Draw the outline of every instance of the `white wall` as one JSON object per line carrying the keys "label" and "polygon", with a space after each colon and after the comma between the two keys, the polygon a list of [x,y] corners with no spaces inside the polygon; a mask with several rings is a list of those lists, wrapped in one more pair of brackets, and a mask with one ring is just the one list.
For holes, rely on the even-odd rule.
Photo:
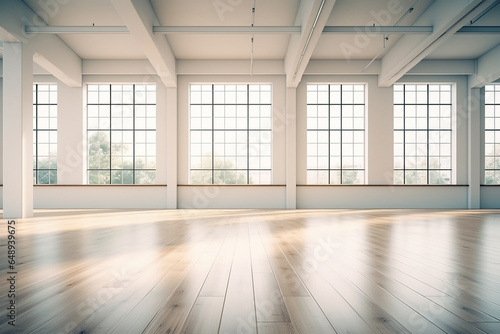
{"label": "white wall", "polygon": [[467,147],[468,143],[468,95],[468,82],[466,76],[436,76],[419,75],[415,76],[405,76],[398,81],[398,83],[450,83],[455,84],[456,98],[454,99],[455,103],[455,114],[452,122],[453,134],[453,144],[452,151],[457,154],[453,157],[452,156],[455,184],[468,184],[468,151]]}
{"label": "white wall", "polygon": [[329,208],[333,209],[340,208],[428,208],[451,209],[460,209],[467,208],[467,186],[373,186],[356,186],[346,185],[344,186],[299,186],[297,190],[298,208],[305,209]]}
{"label": "white wall", "polygon": [[[181,187],[189,183],[189,85],[193,83],[272,83],[273,94],[272,99],[273,103],[272,168],[272,185],[285,185],[285,145],[286,141],[285,134],[285,113],[286,93],[284,76],[251,76],[233,75],[217,76],[183,75],[179,77],[177,90],[178,90],[178,171],[178,184],[182,186],[178,187],[178,207],[182,208],[200,206],[196,203],[203,203],[203,207],[214,208],[285,208],[285,188],[240,186],[222,187],[207,186],[193,187]],[[217,196],[205,196],[207,193],[217,193]]]}
{"label": "white wall", "polygon": [[229,185],[225,186],[178,186],[178,196],[179,200],[178,207],[186,209],[191,208],[203,209],[208,208],[212,209],[216,208],[261,209],[281,209],[285,207],[285,186],[240,186]]}
{"label": "white wall", "polygon": [[162,209],[166,208],[167,194],[167,190],[165,186],[128,186],[124,185],[110,186],[102,185],[66,186],[54,186],[45,185],[34,187],[34,208],[62,209],[86,208],[125,209]]}
{"label": "white wall", "polygon": [[[0,74],[0,129],[3,129],[3,78]],[[3,137],[4,136],[0,135],[0,185],[3,184]],[[2,62],[0,59],[0,70],[2,67]],[[3,199],[2,202],[3,204]]]}
{"label": "white wall", "polygon": [[[3,137],[4,136],[0,135],[0,185],[2,185],[2,187],[0,187],[0,208],[3,208]],[[0,60],[0,129],[3,129],[3,76],[2,78],[3,70],[3,63],[1,59]]]}
{"label": "white wall", "polygon": [[365,136],[366,135],[365,161],[367,172],[367,184],[392,184],[393,180],[393,100],[392,96],[393,92],[392,88],[379,88],[377,76],[356,76],[352,75],[332,76],[327,76],[305,76],[298,87],[297,96],[297,184],[304,186],[307,182],[306,178],[307,168],[306,162],[307,158],[307,119],[306,94],[307,84],[322,83],[351,83],[366,84],[367,99],[366,104]]}
{"label": "white wall", "polygon": [[[231,76],[210,76],[186,75],[184,76],[179,76],[178,85],[178,185],[184,185],[189,184],[189,111],[188,91],[190,83],[268,83],[272,84],[273,94],[273,127],[272,142],[273,140],[272,153],[273,157],[272,162],[272,184],[285,185],[285,125],[285,76],[243,76],[239,75]],[[182,198],[180,198],[178,203],[182,202]]]}
{"label": "white wall", "polygon": [[[297,101],[297,185],[306,185],[307,130],[306,87],[308,83],[358,83],[367,85],[366,118],[366,150],[365,161],[367,172],[367,185],[343,186],[318,185],[314,186],[298,186],[297,191],[297,208],[467,208],[467,186],[390,186],[393,182],[393,88],[378,88],[378,78],[374,75],[310,75],[304,77],[298,88]],[[467,185],[467,76],[419,76],[406,76],[399,80],[400,83],[418,83],[430,82],[451,83],[455,85],[457,96],[457,114],[454,132],[454,141],[456,145],[456,151],[454,171],[457,184]]]}
{"label": "white wall", "polygon": [[58,84],[58,179],[57,184],[80,184],[85,183],[84,163],[85,161],[85,129],[84,94],[81,88],[71,88],[60,82]]}
{"label": "white wall", "polygon": [[157,147],[157,163],[158,167],[157,184],[162,185],[166,184],[166,115],[166,89],[156,76],[150,75],[115,75],[111,76],[93,75],[85,75],[83,88],[70,88],[50,75],[34,75],[34,83],[54,83],[58,85],[58,185],[34,186],[34,208],[166,208],[167,186],[111,186],[101,185],[97,186],[85,185],[86,177],[86,84],[97,83],[114,83],[118,84],[127,83],[157,83],[157,135],[159,132]]}
{"label": "white wall", "polygon": [[480,207],[486,209],[500,209],[500,186],[481,186],[480,191]]}
{"label": "white wall", "polygon": [[[204,62],[186,61],[182,64],[182,75],[178,75],[178,87],[169,91],[161,84],[156,76],[141,73],[142,64],[135,70],[139,74],[121,75],[84,75],[84,83],[157,83],[157,183],[163,185],[167,184],[167,171],[169,164],[167,145],[169,137],[168,129],[167,108],[177,108],[177,152],[173,152],[177,163],[177,208],[286,208],[286,97],[285,76],[279,71],[281,64],[272,63],[275,75],[242,75],[240,70],[222,75],[215,75],[219,70],[223,71],[224,61],[209,68],[198,66]],[[404,77],[398,82],[438,82],[455,84],[457,95],[457,114],[454,138],[456,144],[455,167],[456,183],[463,186],[392,186],[393,164],[393,109],[392,88],[378,88],[376,73],[368,75],[332,75],[316,73],[304,76],[296,91],[297,161],[297,208],[467,208],[468,181],[467,122],[467,76],[448,76],[413,75]],[[269,186],[188,186],[189,156],[189,122],[188,89],[190,83],[236,83],[272,83],[273,90],[273,184]],[[366,150],[367,185],[345,186],[306,186],[306,83],[361,83],[367,85]],[[34,186],[34,206],[38,208],[167,208],[167,186],[81,186],[85,183],[85,169],[86,115],[85,100],[86,84],[81,88],[70,88],[49,75],[36,75],[33,81],[57,83],[59,92],[58,111],[58,178],[61,185],[47,186]],[[481,187],[481,208],[500,208],[500,187]],[[169,104],[168,92],[176,95],[177,103]],[[120,68],[125,69],[126,63],[120,63]],[[201,73],[199,69],[205,69],[206,73]],[[2,106],[0,92],[0,114]]]}

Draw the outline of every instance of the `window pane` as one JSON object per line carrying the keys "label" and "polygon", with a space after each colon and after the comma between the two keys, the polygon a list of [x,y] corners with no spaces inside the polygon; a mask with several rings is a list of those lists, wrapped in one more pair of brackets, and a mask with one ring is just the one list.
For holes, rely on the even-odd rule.
{"label": "window pane", "polygon": [[500,184],[500,85],[493,85],[485,85],[485,165],[485,175],[484,184]]}
{"label": "window pane", "polygon": [[105,171],[89,170],[88,173],[88,184],[110,184],[110,173],[109,171]]}
{"label": "window pane", "polygon": [[308,174],[307,180],[308,184],[364,184],[364,164],[365,108],[364,104],[365,86],[361,85],[329,84],[331,85],[307,85],[307,170]]}
{"label": "window pane", "polygon": [[394,184],[444,184],[451,183],[451,160],[452,156],[451,147],[452,102],[451,98],[452,88],[451,84],[415,85],[407,85],[396,84],[394,88]]}
{"label": "window pane", "polygon": [[190,85],[190,171],[190,183],[195,184],[271,184],[271,132],[272,126],[271,85],[230,85],[218,84],[216,85]]}
{"label": "window pane", "polygon": [[88,145],[88,182],[100,184],[145,184],[154,183],[156,178],[156,85],[88,85],[88,130],[87,135]]}
{"label": "window pane", "polygon": [[33,85],[33,162],[34,184],[57,184],[57,85],[39,84]]}

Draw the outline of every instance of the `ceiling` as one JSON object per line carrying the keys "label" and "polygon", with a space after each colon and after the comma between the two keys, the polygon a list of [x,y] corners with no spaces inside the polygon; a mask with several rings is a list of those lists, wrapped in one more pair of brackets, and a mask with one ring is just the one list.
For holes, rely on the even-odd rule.
{"label": "ceiling", "polygon": [[[26,10],[36,12],[41,19],[27,25],[102,27],[113,26],[127,28],[130,32],[120,33],[60,33],[54,34],[82,60],[117,60],[148,59],[158,71],[154,63],[168,50],[174,60],[269,60],[286,60],[291,57],[298,70],[305,55],[306,63],[310,60],[363,60],[367,63],[374,59],[390,58],[392,49],[403,49],[413,37],[414,44],[409,46],[409,53],[419,46],[425,35],[404,36],[409,32],[368,34],[358,30],[345,33],[332,33],[322,32],[324,27],[338,26],[380,27],[437,26],[440,16],[445,17],[458,5],[465,6],[473,2],[488,3],[487,9],[467,16],[467,21],[452,21],[463,27],[500,26],[500,0],[326,0],[325,10],[315,18],[321,0],[12,0],[3,2],[4,7],[16,2]],[[445,42],[435,43],[425,54],[424,59],[455,59],[474,60],[500,45],[500,33],[455,33],[447,37]],[[182,27],[226,27],[226,31],[210,33],[182,33],[160,34],[138,34],[130,27],[131,21],[126,8],[129,4],[146,11],[139,16],[148,17],[147,11],[151,11],[153,26]],[[256,27],[301,27],[302,33],[234,33],[232,27],[250,27],[252,23]],[[145,37],[158,47],[156,56],[142,42]],[[315,19],[320,27],[308,36]],[[300,55],[300,50],[304,45],[304,51]],[[3,52],[0,46],[0,59]],[[3,27],[0,21],[0,33]],[[255,6],[254,15],[251,9]]]}
{"label": "ceiling", "polygon": [[[253,0],[150,0],[161,26],[251,26],[253,18],[252,14]],[[394,25],[406,12],[414,4],[414,10],[403,18],[399,25],[404,26],[412,25],[433,1],[427,0],[412,1],[408,0],[337,0],[326,23],[327,26],[365,26],[374,24],[388,26]],[[110,0],[82,0],[62,1],[55,12],[47,10],[47,4],[58,2],[43,0],[23,0],[32,10],[40,14],[49,26],[125,26]],[[251,35],[218,34],[182,34],[166,36],[174,54],[177,59],[249,59],[252,50]],[[146,59],[146,55],[137,46],[137,42],[131,34],[59,34],[60,38],[83,59]],[[319,40],[310,59],[345,59],[346,54],[340,46],[347,48],[354,47],[354,51],[348,56],[352,59],[371,59],[376,56],[380,60],[402,35],[392,34],[384,44],[384,35],[365,36],[367,40],[361,40],[360,34],[323,34]],[[428,59],[475,59],[500,43],[500,35],[463,35],[453,37],[441,47],[428,56]],[[298,15],[301,0],[255,0],[255,26],[293,26]],[[277,35],[254,35],[253,55],[254,59],[281,59],[285,57],[290,39],[290,35],[281,34]],[[496,6],[473,25],[500,25],[500,6]],[[388,6],[391,2],[396,4],[390,11]],[[362,48],[356,46],[361,44]]]}

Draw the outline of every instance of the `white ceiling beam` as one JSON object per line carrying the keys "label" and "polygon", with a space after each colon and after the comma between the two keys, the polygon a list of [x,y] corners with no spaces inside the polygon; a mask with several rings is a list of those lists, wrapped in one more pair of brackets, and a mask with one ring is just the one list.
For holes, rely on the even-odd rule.
{"label": "white ceiling beam", "polygon": [[334,6],[336,0],[302,0],[298,10],[298,14],[296,18],[295,25],[300,25],[302,29],[301,35],[293,35],[290,40],[285,58],[285,67],[287,87],[297,87],[312,55]]}
{"label": "white ceiling beam", "polygon": [[368,69],[364,70],[366,66],[366,60],[352,60],[348,62],[339,59],[333,60],[317,59],[310,60],[306,69],[304,72],[304,75],[378,75],[380,71],[380,60],[375,60],[372,65]]}
{"label": "white ceiling beam", "polygon": [[385,55],[382,59],[382,64],[381,73],[379,76],[379,86],[384,87],[389,87],[408,72],[412,68],[433,51],[441,45],[466,24],[475,18],[491,5],[498,0],[456,0],[452,2],[444,0],[438,0],[433,2],[421,16],[415,22],[415,26],[422,26],[433,25],[434,29],[432,34],[426,36],[410,35],[406,35],[400,38]]}
{"label": "white ceiling beam", "polygon": [[111,0],[111,1],[122,20],[127,25],[128,29],[137,39],[138,44],[144,52],[160,78],[166,87],[176,87],[177,83],[176,76],[176,60],[171,48],[165,36],[153,34],[153,26],[159,25],[159,21],[152,6],[149,1],[131,0]]}
{"label": "white ceiling beam", "polygon": [[39,22],[43,21],[30,8],[21,1],[0,0],[0,25],[2,33],[0,35],[3,41],[13,41],[22,42],[30,47],[34,53],[34,61],[48,71],[62,82],[71,87],[82,87],[82,60],[74,51],[57,36],[53,35],[37,36],[29,36],[24,33],[24,23],[31,18]]}
{"label": "white ceiling beam", "polygon": [[494,48],[483,55],[477,59],[477,73],[469,78],[469,86],[472,88],[481,88],[485,85],[497,81],[500,77],[500,44]]}
{"label": "white ceiling beam", "polygon": [[[178,74],[181,75],[248,75],[248,60],[178,60]],[[262,60],[254,60],[253,69],[253,76],[264,75],[284,75],[284,69],[283,60]]]}
{"label": "white ceiling beam", "polygon": [[[348,62],[338,59],[336,60],[310,60],[304,75],[379,75],[381,68],[381,60],[375,60],[371,66],[366,69],[366,60],[352,60]],[[475,73],[474,60],[426,60],[424,59],[407,73],[409,75],[471,75]]]}
{"label": "white ceiling beam", "polygon": [[130,59],[124,60],[100,60],[97,59],[93,60],[83,60],[83,74],[86,75],[150,75],[155,72],[155,70],[147,59],[143,59],[134,60]]}
{"label": "white ceiling beam", "polygon": [[469,75],[474,74],[474,60],[450,59],[424,59],[411,69],[407,74],[414,75]]}

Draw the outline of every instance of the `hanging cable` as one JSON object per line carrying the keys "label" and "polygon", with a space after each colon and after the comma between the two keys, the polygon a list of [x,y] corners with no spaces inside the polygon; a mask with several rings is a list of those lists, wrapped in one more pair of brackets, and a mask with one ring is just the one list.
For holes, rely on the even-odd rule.
{"label": "hanging cable", "polygon": [[[383,39],[383,47],[368,64],[363,68],[363,73],[367,68],[382,54],[386,47],[386,43],[389,39],[390,34],[384,34]],[[399,19],[394,25],[394,26],[398,26],[407,15],[413,12],[415,5],[421,0],[416,0],[410,7]]]}
{"label": "hanging cable", "polygon": [[250,76],[253,76],[253,63],[254,47],[254,37],[252,37],[251,40],[251,50],[250,67]]}
{"label": "hanging cable", "polygon": [[[253,68],[254,50],[254,34],[252,34],[251,41],[251,47],[250,66],[250,76],[253,76]],[[256,0],[254,0],[253,6],[252,9],[252,21],[251,26],[253,27],[255,23],[255,14]]]}

